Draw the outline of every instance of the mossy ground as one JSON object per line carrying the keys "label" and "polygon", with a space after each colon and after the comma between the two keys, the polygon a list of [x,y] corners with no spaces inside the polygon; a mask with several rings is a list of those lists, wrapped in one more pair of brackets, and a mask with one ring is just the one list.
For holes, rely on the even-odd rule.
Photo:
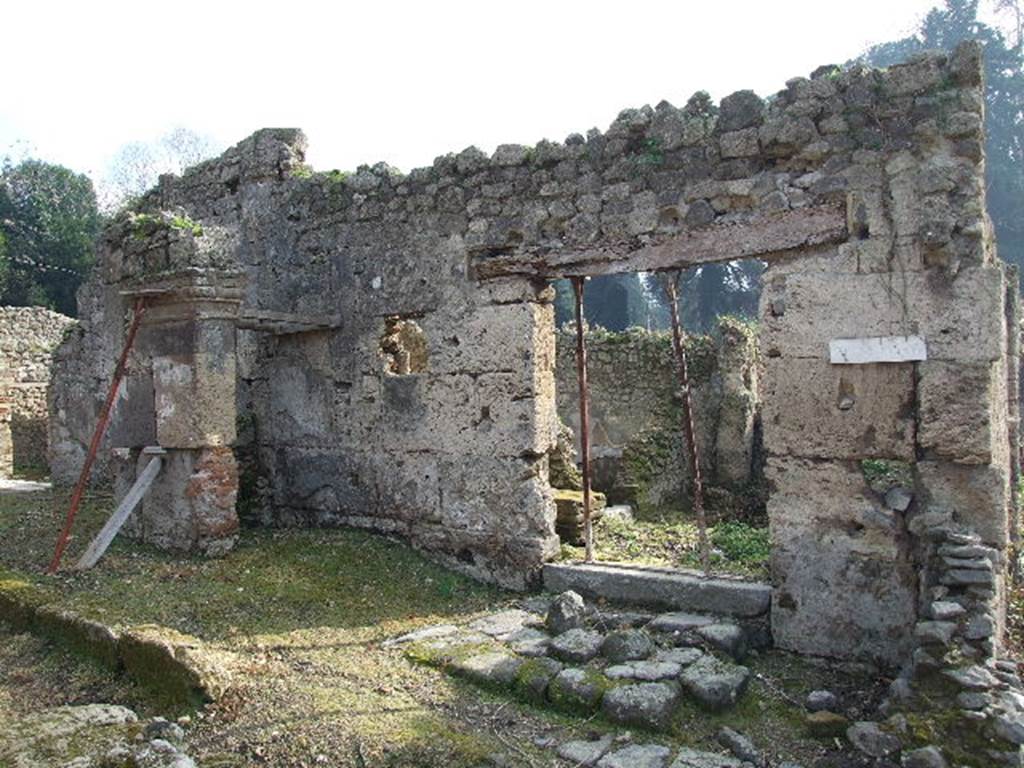
{"label": "mossy ground", "polygon": [[[353,530],[245,531],[238,549],[219,560],[172,556],[119,539],[97,569],[86,574],[43,575],[66,502],[65,493],[0,493],[0,561],[9,579],[32,585],[39,596],[110,624],[156,623],[203,638],[212,647],[233,651],[242,662],[227,695],[194,716],[188,733],[189,751],[207,768],[251,766],[401,766],[560,765],[553,752],[533,746],[539,736],[560,742],[613,728],[600,717],[585,719],[521,701],[511,692],[490,692],[406,658],[401,649],[382,648],[381,640],[431,623],[467,623],[481,612],[513,604],[514,596],[473,582],[433,564],[399,542]],[[773,651],[749,661],[757,676],[746,699],[732,712],[716,716],[683,706],[669,734],[644,736],[645,740],[713,747],[715,730],[724,724],[746,731],[769,754],[813,765],[822,754],[831,760],[843,754],[834,741],[808,739],[801,726],[800,700],[813,688],[827,686],[851,700],[873,701],[884,682],[862,672],[838,677],[836,670]],[[109,702],[130,705],[142,715],[180,716],[155,702],[148,691],[103,668],[38,639],[0,629],[0,716],[63,703]],[[113,505],[108,495],[93,493],[88,499],[67,556],[72,563]]]}

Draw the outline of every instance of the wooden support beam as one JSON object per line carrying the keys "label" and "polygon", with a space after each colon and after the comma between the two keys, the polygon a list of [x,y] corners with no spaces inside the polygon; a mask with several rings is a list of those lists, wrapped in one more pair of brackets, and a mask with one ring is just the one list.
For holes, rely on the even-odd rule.
{"label": "wooden support beam", "polygon": [[165,451],[161,449],[146,448],[145,453],[152,455],[151,459],[102,529],[93,540],[76,565],[76,569],[81,570],[93,567],[108,549],[114,538],[151,486],[162,466]]}
{"label": "wooden support beam", "polygon": [[619,246],[584,249],[506,252],[500,246],[479,248],[471,259],[477,279],[488,279],[514,275],[551,279],[562,277],[587,276],[632,272],[653,272],[684,269],[694,265],[748,258],[769,258],[791,255],[794,251],[826,244],[844,242],[847,238],[846,212],[839,205],[821,205],[785,211],[752,215],[748,220],[716,224],[670,236],[657,242],[637,247],[636,243],[624,243]]}
{"label": "wooden support beam", "polygon": [[341,315],[303,315],[292,313],[275,312],[263,310],[243,310],[236,320],[237,328],[282,335],[335,329],[342,326]]}

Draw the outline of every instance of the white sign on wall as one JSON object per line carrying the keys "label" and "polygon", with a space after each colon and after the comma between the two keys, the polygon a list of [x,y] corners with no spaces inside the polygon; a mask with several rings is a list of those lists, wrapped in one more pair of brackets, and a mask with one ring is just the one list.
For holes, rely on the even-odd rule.
{"label": "white sign on wall", "polygon": [[927,357],[925,340],[919,336],[889,336],[845,339],[834,339],[829,343],[830,362],[834,364],[858,364],[924,361]]}

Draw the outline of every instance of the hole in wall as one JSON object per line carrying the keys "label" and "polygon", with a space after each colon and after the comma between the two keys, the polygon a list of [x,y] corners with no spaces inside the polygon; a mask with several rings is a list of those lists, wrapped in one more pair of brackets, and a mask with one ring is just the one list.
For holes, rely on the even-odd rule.
{"label": "hole in wall", "polygon": [[429,359],[427,338],[420,326],[414,320],[397,317],[388,317],[385,322],[385,328],[380,340],[378,352],[384,362],[384,373],[391,375],[405,375],[423,373],[428,370]]}

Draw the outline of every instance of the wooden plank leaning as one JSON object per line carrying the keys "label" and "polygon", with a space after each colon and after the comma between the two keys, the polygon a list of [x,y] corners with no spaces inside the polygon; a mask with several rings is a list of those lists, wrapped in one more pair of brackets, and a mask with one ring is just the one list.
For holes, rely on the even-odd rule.
{"label": "wooden plank leaning", "polygon": [[90,544],[75,567],[80,571],[95,566],[111,544],[114,538],[151,486],[161,469],[165,452],[161,449],[146,448],[145,453],[153,456],[145,468],[104,526]]}

